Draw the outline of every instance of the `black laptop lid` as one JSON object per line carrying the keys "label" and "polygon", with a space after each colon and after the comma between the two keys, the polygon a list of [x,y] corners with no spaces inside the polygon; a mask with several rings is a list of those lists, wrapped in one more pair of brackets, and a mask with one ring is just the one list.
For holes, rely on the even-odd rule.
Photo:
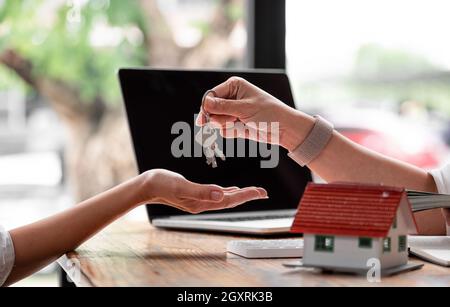
{"label": "black laptop lid", "polygon": [[[218,161],[219,167],[214,169],[207,165],[205,157],[187,157],[175,158],[172,154],[172,142],[182,134],[172,134],[173,125],[178,122],[187,122],[191,128],[192,156],[194,156],[194,146],[199,146],[193,139],[199,128],[194,125],[195,114],[199,113],[202,97],[205,91],[225,81],[232,76],[239,76],[244,78],[275,96],[290,106],[294,106],[289,80],[285,74],[277,72],[185,71],[130,69],[121,69],[119,75],[138,166],[141,173],[151,169],[160,168],[167,169],[181,174],[191,181],[226,186],[260,186],[268,190],[270,200],[251,202],[237,208],[220,212],[254,211],[259,210],[296,209],[307,183],[312,180],[308,168],[302,168],[290,159],[284,149],[279,148],[279,162],[276,168],[261,168],[261,161],[267,161],[272,158],[264,158],[258,153],[258,157],[227,157],[226,162]],[[183,214],[183,212],[164,205],[152,205],[146,207],[150,219],[171,215]],[[236,140],[224,140],[224,151],[227,147],[228,142],[234,142],[235,149],[237,145]],[[250,145],[255,145],[245,140],[247,154]],[[269,147],[272,153],[276,153],[276,148]]]}

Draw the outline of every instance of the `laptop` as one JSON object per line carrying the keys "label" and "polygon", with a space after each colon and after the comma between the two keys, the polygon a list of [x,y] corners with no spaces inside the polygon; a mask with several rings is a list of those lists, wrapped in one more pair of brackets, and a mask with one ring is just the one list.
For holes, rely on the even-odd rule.
{"label": "laptop", "polygon": [[[147,205],[148,218],[154,226],[163,228],[237,233],[261,235],[289,233],[297,207],[307,184],[311,179],[311,172],[306,168],[302,168],[287,156],[287,151],[280,147],[264,144],[272,155],[259,150],[259,144],[248,140],[220,139],[223,151],[227,153],[227,161],[218,161],[219,166],[215,169],[207,165],[205,157],[201,155],[202,147],[193,140],[199,130],[194,121],[200,109],[201,101],[205,92],[233,76],[240,76],[275,96],[288,105],[294,107],[293,98],[288,77],[285,73],[278,71],[210,71],[135,69],[123,69],[118,72],[138,168],[141,173],[151,169],[160,168],[167,169],[181,174],[193,182],[226,186],[260,186],[268,191],[270,199],[250,202],[233,209],[194,215],[160,204]],[[188,135],[192,145],[182,148],[185,154],[181,156],[172,154],[174,141],[180,137],[178,127],[189,128]],[[244,145],[248,152],[244,155],[228,155],[227,148],[235,149]],[[250,153],[250,148],[258,148],[257,152]],[[275,167],[262,167],[264,162]],[[269,163],[275,160],[278,151],[278,163]]]}

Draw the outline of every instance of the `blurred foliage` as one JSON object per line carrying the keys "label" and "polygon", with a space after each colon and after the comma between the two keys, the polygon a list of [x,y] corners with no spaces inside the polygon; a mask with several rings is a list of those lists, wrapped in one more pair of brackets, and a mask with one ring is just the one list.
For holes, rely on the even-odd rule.
{"label": "blurred foliage", "polygon": [[371,107],[378,107],[384,104],[400,106],[401,103],[411,100],[417,101],[449,118],[450,116],[450,77],[440,80],[420,80],[398,83],[374,83],[360,82],[353,80],[343,80],[338,82],[312,83],[299,85],[297,99],[301,105],[326,107],[334,105],[339,105]]}
{"label": "blurred foliage", "polygon": [[7,68],[6,68],[1,65],[0,66],[0,90],[7,90],[13,88],[21,91],[26,92],[27,88],[24,84],[22,80],[14,73]]}
{"label": "blurred foliage", "polygon": [[392,76],[402,76],[423,73],[436,70],[436,67],[427,59],[422,56],[400,49],[392,49],[384,48],[376,44],[367,44],[360,47],[355,58],[354,73],[359,76],[368,77],[382,77],[383,75]]}
{"label": "blurred foliage", "polygon": [[361,46],[356,56],[352,75],[325,81],[312,82],[301,84],[297,90],[299,102],[305,105],[317,105],[325,107],[335,104],[353,106],[355,105],[377,107],[384,103],[393,104],[398,106],[405,101],[414,100],[422,103],[430,109],[437,111],[443,115],[450,117],[450,72],[441,71],[426,58],[409,52],[405,50],[387,49],[373,44]]}
{"label": "blurred foliage", "polygon": [[[80,22],[70,22],[70,14],[74,13],[69,1],[63,0],[2,0],[0,4],[0,52],[8,47],[17,50],[33,63],[35,74],[65,81],[80,91],[82,101],[89,102],[99,96],[110,103],[118,101],[119,93],[116,76],[117,69],[121,66],[135,66],[145,64],[146,58],[145,44],[141,41],[137,43],[130,39],[130,34],[145,36],[146,19],[137,0],[96,0],[84,1],[80,13]],[[96,46],[92,44],[92,37],[100,27],[107,28],[110,33],[108,39],[114,39],[114,45]],[[14,80],[3,69],[0,72],[0,80]]]}
{"label": "blurred foliage", "polygon": [[244,10],[242,9],[242,5],[238,5],[237,3],[231,3],[231,4],[225,7],[226,13],[230,19],[236,21],[244,18]]}

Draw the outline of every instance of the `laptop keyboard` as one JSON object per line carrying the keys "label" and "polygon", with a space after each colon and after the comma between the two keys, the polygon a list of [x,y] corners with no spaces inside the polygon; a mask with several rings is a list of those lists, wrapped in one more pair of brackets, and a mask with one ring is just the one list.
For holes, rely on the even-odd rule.
{"label": "laptop keyboard", "polygon": [[203,221],[211,221],[230,222],[236,222],[249,221],[268,220],[279,219],[294,218],[294,215],[290,214],[286,214],[282,215],[275,215],[259,216],[235,217],[218,218],[200,219]]}

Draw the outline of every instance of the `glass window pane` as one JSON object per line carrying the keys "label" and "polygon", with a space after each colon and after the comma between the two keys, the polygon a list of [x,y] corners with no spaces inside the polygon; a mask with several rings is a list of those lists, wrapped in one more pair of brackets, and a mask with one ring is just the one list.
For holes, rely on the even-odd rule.
{"label": "glass window pane", "polygon": [[359,238],[359,247],[362,248],[372,248],[372,239],[370,238],[365,238],[361,237],[363,238]]}
{"label": "glass window pane", "polygon": [[305,111],[319,113],[334,123],[337,129],[350,139],[371,149],[426,169],[437,167],[445,162],[449,154],[450,134],[450,75],[450,40],[446,39],[450,25],[450,20],[447,15],[450,10],[450,2],[438,0],[407,0],[389,1],[353,0],[331,1],[287,0],[287,66],[298,107]]}
{"label": "glass window pane", "polygon": [[390,252],[391,250],[391,239],[390,237],[383,239],[383,251],[386,252]]}
{"label": "glass window pane", "polygon": [[[235,0],[231,1],[223,0],[216,1],[200,0],[156,0],[157,4],[162,16],[162,21],[169,29],[170,37],[164,38],[173,40],[175,51],[162,50],[159,58],[155,60],[157,65],[165,64],[167,57],[173,57],[169,66],[192,68],[242,68],[246,66],[247,48],[247,30],[246,17],[247,0]],[[156,40],[155,43],[160,43],[165,40]],[[162,25],[154,25],[157,29]],[[165,33],[157,33],[161,35]]]}
{"label": "glass window pane", "polygon": [[[10,229],[42,218],[54,212],[104,191],[136,174],[133,151],[128,132],[117,75],[118,69],[125,67],[152,67],[202,69],[247,68],[247,0],[52,0],[32,1],[0,0],[0,126],[0,189],[3,193],[0,202],[0,224]],[[145,217],[145,208],[134,210],[140,220]],[[38,80],[45,80],[45,86],[40,86]]]}
{"label": "glass window pane", "polygon": [[399,236],[399,252],[403,252],[406,251],[407,247],[407,237],[405,236]]}
{"label": "glass window pane", "polygon": [[315,239],[315,251],[319,251],[332,252],[334,251],[334,237],[330,236],[316,236]]}

